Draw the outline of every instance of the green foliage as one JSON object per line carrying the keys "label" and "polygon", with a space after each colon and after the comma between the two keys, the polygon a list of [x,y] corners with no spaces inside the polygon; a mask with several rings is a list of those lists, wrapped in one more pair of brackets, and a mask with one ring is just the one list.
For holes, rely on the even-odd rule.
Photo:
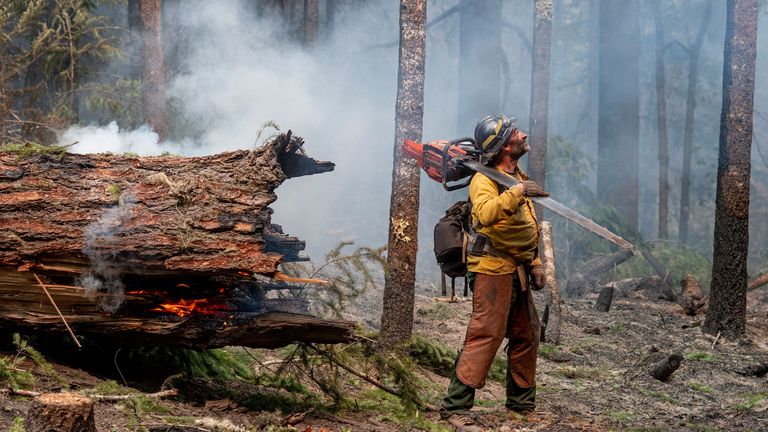
{"label": "green foliage", "polygon": [[197,378],[207,378],[226,381],[240,379],[249,380],[253,379],[253,372],[250,367],[250,362],[245,354],[240,354],[228,349],[214,349],[202,351],[196,351],[182,348],[166,346],[150,346],[146,347],[133,347],[128,351],[127,355],[133,366],[145,365],[156,370],[162,370],[169,374],[180,373],[188,377]]}
{"label": "green foliage", "polygon": [[622,411],[606,410],[605,415],[615,421],[623,424],[631,421],[636,418],[636,414],[631,411]]}
{"label": "green foliage", "polygon": [[539,344],[538,352],[539,356],[543,358],[548,359],[557,351],[557,347],[555,345],[549,344],[541,344],[540,346]]}
{"label": "green foliage", "polygon": [[719,356],[703,352],[695,351],[688,353],[684,356],[685,360],[693,361],[710,362],[714,362],[719,360]]}
{"label": "green foliage", "polygon": [[409,350],[411,357],[415,360],[417,364],[437,374],[445,377],[449,377],[453,369],[457,356],[457,352],[441,342],[429,339],[418,334],[414,334],[410,341]]}
{"label": "green foliage", "polygon": [[[670,273],[668,283],[672,286],[680,287],[680,282],[687,273],[691,273],[705,290],[709,288],[711,275],[711,264],[710,260],[694,250],[669,242],[654,242],[647,245],[652,253]],[[617,279],[647,276],[656,273],[653,269],[641,255],[637,254],[617,268]]]}
{"label": "green foliage", "polygon": [[756,405],[765,400],[768,400],[768,392],[760,392],[762,393],[750,394],[746,394],[742,395],[743,399],[746,400],[742,403],[737,404],[732,407],[736,410],[741,411],[753,409]]}
{"label": "green foliage", "polygon": [[114,201],[118,201],[119,198],[122,191],[122,187],[121,185],[112,183],[108,186],[107,191]]}
{"label": "green foliage", "polygon": [[13,342],[19,353],[28,356],[35,363],[42,373],[42,374],[55,381],[65,389],[69,389],[69,384],[53,367],[43,356],[42,354],[33,347],[17,333],[13,335]]}
{"label": "green foliage", "polygon": [[713,389],[712,388],[694,380],[690,380],[687,384],[690,388],[696,391],[703,393],[712,393]]}
{"label": "green foliage", "polygon": [[18,388],[31,386],[34,381],[34,377],[30,372],[22,370],[18,367],[24,359],[24,357],[17,355],[13,357],[0,358],[0,386],[5,387]]}
{"label": "green foliage", "polygon": [[25,142],[23,143],[9,143],[4,146],[0,146],[0,154],[4,153],[7,154],[13,154],[17,155],[18,159],[21,160],[33,155],[41,154],[55,156],[61,159],[66,153],[66,148],[64,147],[52,145],[44,145],[32,142]]}
{"label": "green foliage", "polygon": [[[0,2],[0,62],[4,65],[0,70],[0,123],[4,130],[2,145],[11,142],[38,141],[48,143],[56,139],[53,131],[79,119],[78,110],[84,81],[88,76],[88,72],[118,55],[116,31],[106,18],[95,14],[93,0],[12,0]],[[119,92],[115,97],[121,99],[126,96]]]}
{"label": "green foliage", "polygon": [[326,254],[324,264],[317,266],[313,263],[282,263],[283,272],[292,276],[312,279],[317,278],[327,281],[326,285],[312,286],[305,284],[298,290],[291,291],[288,295],[296,297],[312,297],[315,315],[340,318],[342,311],[348,303],[357,297],[369,288],[379,286],[384,274],[386,267],[385,247],[376,248],[362,247],[356,249],[349,254],[344,254],[344,249],[352,244],[351,242],[340,242],[337,246]]}
{"label": "green foliage", "polygon": [[25,432],[24,423],[24,418],[20,417],[15,417],[12,424],[10,429],[9,432]]}
{"label": "green foliage", "polygon": [[674,405],[678,405],[679,403],[678,401],[669,395],[655,390],[649,389],[639,386],[635,387],[639,392],[645,396],[665,401]]}
{"label": "green foliage", "polygon": [[137,417],[141,418],[146,414],[166,414],[170,412],[168,408],[162,405],[159,401],[144,395],[138,394],[140,395],[131,396],[124,404],[135,413]]}

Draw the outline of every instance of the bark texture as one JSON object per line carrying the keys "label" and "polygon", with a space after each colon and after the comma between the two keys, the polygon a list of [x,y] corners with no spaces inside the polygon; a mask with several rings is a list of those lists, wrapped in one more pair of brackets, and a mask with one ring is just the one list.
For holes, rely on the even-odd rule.
{"label": "bark texture", "polygon": [[76,334],[117,335],[198,348],[236,344],[255,346],[285,344],[304,338],[341,341],[351,338],[350,325],[291,315],[264,317],[258,315],[278,310],[304,312],[306,304],[280,302],[265,295],[272,290],[293,288],[288,284],[272,279],[281,260],[297,261],[305,243],[282,233],[280,227],[271,223],[271,204],[275,199],[274,190],[287,178],[333,170],[333,163],[316,161],[303,154],[301,139],[287,132],[254,151],[238,151],[203,157],[132,157],[103,154],[88,155],[0,154],[0,326],[25,327],[40,331],[64,331],[64,325],[49,301],[40,301],[44,291],[34,276],[39,275]]}
{"label": "bark texture", "polygon": [[683,171],[681,181],[681,189],[679,239],[684,244],[688,242],[690,211],[691,162],[693,155],[694,116],[696,107],[699,59],[704,36],[711,16],[712,4],[710,0],[706,4],[705,11],[695,39],[685,50],[689,57],[689,67],[686,112],[683,149]]}
{"label": "bark texture", "polygon": [[598,196],[603,197],[607,203],[615,207],[632,227],[637,228],[638,224],[639,194],[639,78],[638,65],[640,54],[638,16],[638,0],[625,0],[623,1],[604,1],[600,3],[599,19],[600,23],[599,44],[600,48],[599,69],[598,167],[597,178],[597,188]]}
{"label": "bark texture", "polygon": [[404,138],[420,142],[422,134],[424,93],[424,71],[426,43],[426,0],[400,0],[400,39],[398,85],[396,108],[396,126],[394,148],[394,163],[392,175],[392,190],[387,260],[388,270],[386,277],[381,324],[380,344],[383,349],[389,349],[411,337],[413,325],[415,270],[418,244],[419,168],[416,161],[403,155],[402,148]]}
{"label": "bark texture", "polygon": [[667,381],[672,374],[680,367],[683,357],[677,354],[673,354],[668,357],[661,360],[654,364],[650,369],[649,374],[658,380],[663,381]]}
{"label": "bark texture", "polygon": [[459,14],[459,72],[458,83],[459,87],[457,129],[459,136],[471,135],[476,123],[485,116],[498,114],[501,108],[502,85],[501,80],[504,53],[501,40],[502,28],[501,14],[502,4],[501,0],[463,0]]}
{"label": "bark texture", "polygon": [[[546,164],[547,146],[550,61],[551,35],[553,4],[552,0],[536,0],[534,6],[534,17],[532,73],[530,119],[530,137],[529,141],[531,147],[528,164],[528,172],[531,178],[544,187],[546,179]],[[544,213],[543,207],[536,205],[536,214],[543,219]]]}
{"label": "bark texture", "polygon": [[145,122],[158,134],[161,141],[165,139],[167,132],[165,86],[165,73],[163,52],[161,0],[139,0],[140,11],[143,33],[143,40],[142,59],[143,69],[141,91]]}
{"label": "bark texture", "polygon": [[46,393],[35,398],[26,416],[24,427],[27,432],[47,432],[51,431],[64,432],[97,432],[94,417],[94,403],[90,398],[74,393]]}
{"label": "bark texture", "polygon": [[707,308],[708,300],[703,291],[698,281],[691,275],[687,274],[681,282],[681,295],[678,300],[678,304],[676,308],[677,312],[687,315],[694,316],[700,313],[706,312]]}
{"label": "bark texture", "polygon": [[602,312],[609,312],[612,302],[615,290],[612,286],[606,286],[601,289],[595,305],[595,310]]}
{"label": "bark texture", "polygon": [[548,221],[541,221],[541,236],[543,248],[542,255],[542,262],[547,281],[545,292],[550,296],[547,300],[547,304],[549,311],[546,330],[543,335],[546,341],[559,345],[561,322],[561,299],[556,274],[556,270],[552,226]]}
{"label": "bark texture", "polygon": [[668,239],[668,222],[669,184],[668,180],[669,168],[667,121],[666,106],[665,72],[664,55],[664,29],[662,13],[660,9],[659,0],[653,0],[651,3],[653,10],[656,34],[655,43],[655,56],[657,115],[658,148],[659,170],[659,192],[658,215],[658,238],[663,239]]}
{"label": "bark texture", "polygon": [[749,205],[754,86],[757,31],[757,0],[728,0],[723,81],[723,105],[721,119],[720,146],[718,164],[712,278],[710,293],[710,304],[702,330],[711,333],[720,333],[727,338],[735,338],[744,334],[746,319],[746,303]]}

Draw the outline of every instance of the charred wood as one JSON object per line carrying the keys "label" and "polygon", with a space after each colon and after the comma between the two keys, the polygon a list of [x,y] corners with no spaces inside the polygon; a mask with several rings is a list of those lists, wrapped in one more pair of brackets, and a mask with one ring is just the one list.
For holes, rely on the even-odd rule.
{"label": "charred wood", "polygon": [[581,296],[587,292],[594,290],[596,287],[597,281],[600,275],[614,268],[632,257],[634,252],[630,249],[624,249],[614,254],[594,259],[584,264],[577,274],[567,280],[565,292],[567,296]]}
{"label": "charred wood", "polygon": [[768,270],[765,270],[762,275],[756,278],[749,282],[747,289],[749,291],[754,290],[768,284]]}
{"label": "charred wood", "polygon": [[668,357],[661,360],[654,364],[650,369],[649,374],[660,381],[667,381],[672,374],[680,367],[683,357],[674,353]]}
{"label": "charred wood", "polygon": [[647,299],[673,301],[677,298],[671,288],[667,285],[662,283],[662,279],[656,275],[648,277],[643,277],[629,278],[611,282],[604,285],[613,287],[620,296],[641,296]]}
{"label": "charred wood", "polygon": [[681,282],[682,292],[678,300],[678,304],[676,307],[677,312],[687,315],[694,316],[701,313],[706,313],[708,306],[708,299],[705,295],[698,281],[691,275],[687,274]]}
{"label": "charred wood", "polygon": [[[14,154],[0,154],[0,326],[55,332],[65,330],[51,303],[56,303],[77,336],[110,335],[131,340],[172,344],[199,349],[230,345],[277,347],[297,341],[329,343],[346,342],[352,338],[352,324],[299,315],[307,312],[307,300],[294,298],[282,299],[268,293],[275,290],[296,290],[302,288],[275,279],[280,262],[303,260],[304,242],[283,233],[279,225],[272,224],[270,204],[276,199],[274,190],[288,178],[330,171],[335,165],[310,159],[302,150],[303,140],[287,131],[254,151],[237,151],[202,157],[133,157],[121,155],[35,154],[22,158]],[[50,291],[53,302],[41,302],[42,284]]]}
{"label": "charred wood", "polygon": [[740,375],[747,376],[762,377],[768,374],[768,362],[757,364],[746,367],[741,370],[737,371]]}
{"label": "charred wood", "polygon": [[611,286],[607,286],[602,288],[595,305],[595,310],[602,312],[609,312],[610,308],[613,298],[615,289]]}

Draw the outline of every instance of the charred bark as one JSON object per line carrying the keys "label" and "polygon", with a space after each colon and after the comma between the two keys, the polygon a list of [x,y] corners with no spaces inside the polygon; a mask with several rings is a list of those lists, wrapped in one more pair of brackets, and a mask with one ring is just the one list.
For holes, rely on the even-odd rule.
{"label": "charred bark", "polygon": [[746,306],[749,206],[754,87],[757,33],[757,0],[728,0],[727,11],[723,81],[723,106],[721,116],[720,146],[718,164],[712,278],[710,294],[710,304],[702,330],[712,334],[720,333],[727,338],[735,338],[744,334],[746,321]]}
{"label": "charred bark", "polygon": [[609,256],[596,258],[584,264],[580,270],[573,276],[568,279],[565,291],[567,296],[580,296],[589,291],[594,290],[598,277],[602,274],[614,268],[632,257],[634,252],[630,249],[626,249]]}
{"label": "charred bark", "polygon": [[609,312],[612,302],[615,290],[612,286],[604,286],[601,290],[595,305],[595,310],[602,312]]}
{"label": "charred bark", "polygon": [[[544,187],[546,179],[546,161],[547,147],[550,59],[552,17],[553,10],[552,1],[546,0],[536,0],[534,6],[534,20],[533,43],[531,97],[530,116],[530,140],[531,148],[529,157],[528,168],[530,177]],[[544,214],[543,207],[536,205],[536,214],[543,219]]]}
{"label": "charred bark", "polygon": [[650,369],[649,374],[658,380],[663,381],[667,381],[672,374],[680,367],[683,357],[674,353],[668,357],[661,360],[654,364]]}
{"label": "charred bark", "polygon": [[142,57],[143,69],[141,91],[144,120],[158,134],[161,141],[165,140],[167,131],[166,116],[165,83],[165,74],[162,37],[162,25],[161,0],[139,0],[140,12],[143,33],[142,38],[143,42]]}
{"label": "charred bark", "polygon": [[306,312],[306,303],[280,301],[266,294],[273,289],[293,289],[290,285],[274,280],[279,262],[300,260],[304,242],[284,234],[279,226],[272,224],[270,204],[276,199],[274,191],[286,178],[331,170],[334,164],[312,160],[302,152],[303,141],[287,132],[254,151],[238,151],[203,157],[132,157],[104,154],[86,155],[66,154],[59,156],[36,154],[24,158],[11,154],[0,154],[0,326],[25,327],[41,331],[63,331],[64,325],[49,302],[41,302],[42,289],[35,276],[39,275],[76,334],[116,334],[122,338],[148,340],[198,348],[234,344],[257,346],[290,343],[291,338],[341,341],[351,337],[351,326],[296,315],[258,315],[275,311]]}
{"label": "charred bark", "polygon": [[394,148],[394,165],[392,175],[392,190],[387,260],[388,271],[386,275],[381,324],[380,344],[383,349],[390,349],[411,336],[413,324],[415,270],[418,242],[419,168],[416,162],[402,153],[403,139],[421,141],[422,131],[424,95],[424,72],[426,41],[426,0],[400,0],[400,40],[398,90],[396,106],[396,126]]}
{"label": "charred bark", "polygon": [[687,274],[681,282],[682,291],[678,303],[677,311],[685,315],[694,316],[700,313],[706,312],[708,300],[705,295],[698,281],[692,276],[692,275]]}

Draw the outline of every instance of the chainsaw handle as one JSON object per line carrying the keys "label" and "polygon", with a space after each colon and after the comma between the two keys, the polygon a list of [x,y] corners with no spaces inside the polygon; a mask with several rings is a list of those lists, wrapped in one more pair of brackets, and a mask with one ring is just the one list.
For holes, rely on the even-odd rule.
{"label": "chainsaw handle", "polygon": [[448,191],[452,191],[464,188],[468,186],[470,184],[472,176],[471,176],[465,181],[457,184],[451,185],[449,185],[447,181],[443,178],[442,184],[445,190]]}
{"label": "chainsaw handle", "polygon": [[[450,147],[455,146],[463,148],[468,152],[472,150],[461,144],[470,144],[474,150],[475,140],[468,137],[463,137],[449,141],[447,145],[443,148],[442,161],[443,161],[442,172],[447,174],[448,170],[448,162],[450,158],[449,155]],[[446,191],[452,191],[464,188],[470,185],[472,175],[466,181],[449,185],[444,176],[441,183]]]}

